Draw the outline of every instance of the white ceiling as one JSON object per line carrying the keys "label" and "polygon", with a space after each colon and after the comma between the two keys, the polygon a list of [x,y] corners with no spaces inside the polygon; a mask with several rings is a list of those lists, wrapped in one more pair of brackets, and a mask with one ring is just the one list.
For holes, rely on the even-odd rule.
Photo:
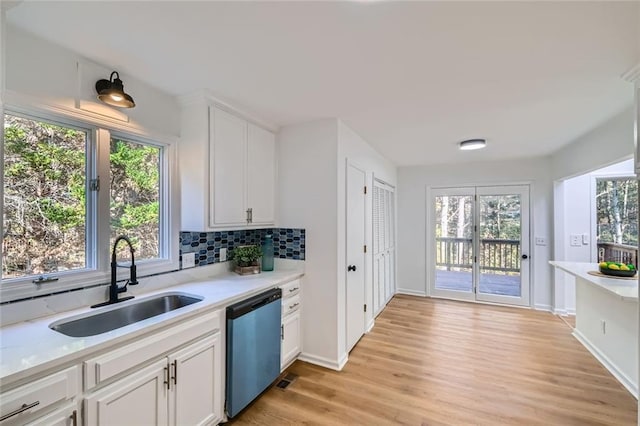
{"label": "white ceiling", "polygon": [[[177,95],[205,88],[279,126],[326,117],[340,117],[385,156],[399,165],[425,164],[547,155],[623,110],[632,104],[632,88],[619,76],[640,60],[640,2],[280,2],[25,2],[7,11],[8,21],[99,62]],[[459,140],[478,137],[488,139],[488,149],[462,153],[455,148]]]}

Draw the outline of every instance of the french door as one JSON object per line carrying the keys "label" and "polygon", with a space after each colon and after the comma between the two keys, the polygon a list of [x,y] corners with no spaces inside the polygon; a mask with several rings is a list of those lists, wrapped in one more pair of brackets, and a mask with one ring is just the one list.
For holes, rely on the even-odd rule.
{"label": "french door", "polygon": [[432,296],[446,298],[528,306],[530,302],[529,289],[529,186],[497,186],[492,187],[439,188],[430,190],[431,219],[430,224],[430,261],[426,263],[432,265],[430,277],[430,292]]}

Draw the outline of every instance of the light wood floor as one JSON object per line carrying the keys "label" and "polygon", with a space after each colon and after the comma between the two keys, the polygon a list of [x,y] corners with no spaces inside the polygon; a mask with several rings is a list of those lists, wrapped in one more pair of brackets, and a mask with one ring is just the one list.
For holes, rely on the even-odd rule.
{"label": "light wood floor", "polygon": [[341,373],[298,361],[288,370],[300,377],[285,390],[272,387],[232,423],[236,425],[285,425],[289,424],[356,425],[468,425],[587,425],[591,424],[636,425],[637,401],[571,336],[569,327],[552,314],[528,310],[404,296],[396,296],[377,319],[373,330],[362,338],[350,354],[349,361]]}

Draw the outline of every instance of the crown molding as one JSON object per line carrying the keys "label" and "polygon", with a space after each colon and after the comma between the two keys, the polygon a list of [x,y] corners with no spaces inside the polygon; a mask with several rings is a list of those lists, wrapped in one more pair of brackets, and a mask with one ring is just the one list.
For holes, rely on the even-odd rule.
{"label": "crown molding", "polygon": [[631,83],[635,83],[640,85],[640,62],[621,75],[622,79]]}

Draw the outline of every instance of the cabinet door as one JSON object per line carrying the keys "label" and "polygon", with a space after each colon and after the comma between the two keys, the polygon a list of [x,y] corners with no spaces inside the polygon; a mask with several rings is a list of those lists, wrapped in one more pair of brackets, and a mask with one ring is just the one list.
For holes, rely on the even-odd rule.
{"label": "cabinet door", "polygon": [[281,371],[301,352],[301,316],[300,311],[297,311],[284,317],[282,322],[281,347]]}
{"label": "cabinet door", "polygon": [[222,419],[222,410],[223,402],[222,387],[223,375],[221,353],[220,332],[203,339],[169,356],[171,371],[171,390],[169,412],[171,423],[175,425],[193,425],[216,424]]}
{"label": "cabinet door", "polygon": [[167,388],[164,381],[168,378],[167,360],[163,359],[107,387],[92,394],[85,399],[85,408],[84,413],[87,426],[99,426],[112,425],[116,426],[127,425],[145,426],[150,425],[167,425]]}
{"label": "cabinet door", "polygon": [[275,138],[274,134],[250,123],[248,124],[247,173],[247,207],[252,209],[252,224],[273,224],[275,220],[274,214],[275,204]]}
{"label": "cabinet door", "polygon": [[246,184],[245,178],[246,140],[247,125],[246,121],[216,107],[210,107],[210,114],[210,165],[210,203],[209,218],[210,226],[246,225],[247,221],[245,192]]}

